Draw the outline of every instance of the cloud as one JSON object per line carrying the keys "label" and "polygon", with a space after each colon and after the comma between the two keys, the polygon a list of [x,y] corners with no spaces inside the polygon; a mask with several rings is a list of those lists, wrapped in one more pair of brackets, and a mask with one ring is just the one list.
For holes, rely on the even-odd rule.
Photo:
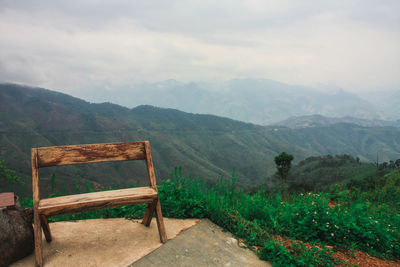
{"label": "cloud", "polygon": [[0,81],[20,82],[73,93],[93,87],[122,87],[138,81],[156,81],[170,79],[186,81],[210,81],[249,77],[274,79],[280,81],[308,85],[321,84],[332,84],[354,91],[400,87],[400,5],[399,1],[244,1],[87,1],[72,1],[0,1]]}

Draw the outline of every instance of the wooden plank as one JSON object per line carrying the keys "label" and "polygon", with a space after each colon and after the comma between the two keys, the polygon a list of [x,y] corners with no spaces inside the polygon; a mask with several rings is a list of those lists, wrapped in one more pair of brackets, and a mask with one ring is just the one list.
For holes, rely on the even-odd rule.
{"label": "wooden plank", "polygon": [[160,240],[163,244],[164,243],[168,240],[167,239],[166,231],[163,219],[162,212],[161,208],[160,201],[157,201],[156,205],[156,209],[155,209],[157,225],[159,233]]}
{"label": "wooden plank", "polygon": [[48,216],[50,216],[71,213],[97,209],[107,208],[119,206],[143,203],[152,203],[158,196],[157,191],[150,187],[140,187],[138,188],[132,188],[108,191],[96,192],[83,194],[71,195],[53,198],[42,199],[39,204],[39,213]]}
{"label": "wooden plank", "polygon": [[15,207],[15,196],[13,192],[3,192],[5,193],[0,193],[0,207]]}
{"label": "wooden plank", "polygon": [[39,201],[39,195],[38,172],[38,166],[37,153],[37,149],[33,148],[31,151],[31,157],[32,177],[33,199],[34,224],[33,228],[34,228],[35,253],[35,266],[43,266],[43,262],[42,241],[42,231],[40,219],[38,211]]}
{"label": "wooden plank", "polygon": [[[152,158],[150,144],[147,140],[145,142],[146,164],[150,182],[150,186],[156,190],[157,190],[156,179]],[[155,206],[156,218],[157,224],[160,240],[163,244],[167,241],[167,237],[164,223],[162,213],[161,207],[159,199],[158,199]],[[144,216],[143,222],[145,225],[149,225],[153,216],[154,206],[151,205],[150,204],[146,210],[145,218]]]}
{"label": "wooden plank", "polygon": [[114,161],[121,161],[145,159],[145,153],[144,142],[135,142],[131,143],[122,143],[100,144],[77,145],[67,146],[45,147],[37,148],[38,154],[38,167],[43,167],[75,164]]}
{"label": "wooden plank", "polygon": [[146,160],[146,165],[149,178],[150,186],[156,190],[157,190],[155,173],[154,170],[153,162],[152,161],[151,150],[150,145],[148,141],[145,141],[144,144],[145,148]]}
{"label": "wooden plank", "polygon": [[158,197],[157,199],[148,205],[146,209],[144,217],[142,221],[142,224],[146,225],[144,226],[149,226],[151,222],[156,206],[156,205],[158,201]]}
{"label": "wooden plank", "polygon": [[43,230],[46,240],[48,243],[52,241],[52,238],[50,229],[48,221],[48,218],[44,215],[40,215],[41,227],[42,225]]}

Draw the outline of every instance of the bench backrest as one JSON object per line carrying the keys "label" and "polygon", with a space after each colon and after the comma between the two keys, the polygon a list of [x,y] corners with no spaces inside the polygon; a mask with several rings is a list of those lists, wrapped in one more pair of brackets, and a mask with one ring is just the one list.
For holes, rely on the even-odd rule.
{"label": "bench backrest", "polygon": [[44,167],[76,164],[101,162],[135,160],[144,160],[146,157],[145,142],[136,142],[132,143],[122,143],[100,144],[77,145],[46,147],[36,148],[39,168]]}
{"label": "bench backrest", "polygon": [[38,168],[54,166],[89,163],[134,160],[145,160],[150,184],[151,187],[156,189],[156,181],[151,154],[150,145],[148,141],[144,141],[140,142],[114,143],[61,146],[33,148],[31,149],[32,171],[32,182],[34,195],[39,193],[38,176]]}

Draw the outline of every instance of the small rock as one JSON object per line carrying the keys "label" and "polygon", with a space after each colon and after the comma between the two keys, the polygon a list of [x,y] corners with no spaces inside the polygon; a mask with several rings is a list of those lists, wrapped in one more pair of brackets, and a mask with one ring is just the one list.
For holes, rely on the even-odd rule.
{"label": "small rock", "polygon": [[237,240],[234,238],[230,238],[225,242],[230,245],[237,243]]}
{"label": "small rock", "polygon": [[247,248],[247,246],[244,240],[242,239],[238,239],[238,246],[242,248]]}

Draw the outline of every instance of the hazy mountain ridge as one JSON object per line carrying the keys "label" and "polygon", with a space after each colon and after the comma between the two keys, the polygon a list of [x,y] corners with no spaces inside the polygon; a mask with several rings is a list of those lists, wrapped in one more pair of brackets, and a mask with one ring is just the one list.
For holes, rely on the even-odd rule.
{"label": "hazy mountain ridge", "polygon": [[274,124],[275,125],[283,126],[291,128],[315,127],[320,126],[326,126],[335,124],[340,123],[349,123],[356,124],[360,126],[369,127],[374,127],[379,126],[383,127],[387,126],[400,127],[400,120],[394,121],[380,120],[376,119],[372,120],[362,119],[349,116],[339,118],[335,117],[327,117],[320,115],[314,114],[316,115],[302,116],[295,116]]}
{"label": "hazy mountain ridge", "polygon": [[[378,150],[380,159],[386,161],[397,158],[400,151],[400,129],[392,127],[363,127],[352,124],[337,124],[321,127],[295,129],[273,126],[265,127],[210,115],[191,114],[172,109],[157,108],[150,106],[141,106],[131,109],[108,103],[94,104],[66,95],[47,90],[7,84],[0,86],[0,156],[5,158],[9,167],[15,169],[30,185],[30,148],[42,146],[150,140],[158,179],[165,179],[174,166],[181,165],[187,175],[198,175],[210,181],[215,181],[221,175],[228,176],[235,169],[239,184],[244,187],[257,185],[265,182],[267,177],[275,172],[273,157],[283,151],[293,154],[297,162],[307,157],[328,154],[350,154],[364,160],[374,161]],[[73,182],[89,182],[105,186],[116,185],[127,186],[138,181],[144,182],[145,168],[140,171],[131,164],[106,165],[98,164],[99,168],[93,169],[72,166],[68,169],[62,167],[57,175],[61,185],[68,183],[71,188]],[[43,169],[43,173],[51,176],[51,170]]]}
{"label": "hazy mountain ridge", "polygon": [[132,107],[143,104],[147,104],[162,107],[173,108],[192,113],[212,114],[248,122],[265,125],[281,121],[289,117],[316,114],[332,117],[352,116],[367,119],[383,119],[396,117],[400,119],[400,110],[390,110],[391,116],[384,110],[356,95],[340,90],[330,93],[322,92],[302,86],[291,85],[271,80],[261,79],[236,79],[223,83],[184,83],[172,80],[155,83],[142,83],[109,91],[96,88],[82,97],[94,102],[111,101],[127,107]]}
{"label": "hazy mountain ridge", "polygon": [[376,103],[376,107],[380,112],[384,112],[386,115],[386,119],[389,120],[399,120],[400,118],[400,89],[398,89],[393,91],[387,92],[381,92],[379,91],[374,93],[368,92],[370,93],[363,93],[362,98],[365,99],[370,102],[374,101]]}

